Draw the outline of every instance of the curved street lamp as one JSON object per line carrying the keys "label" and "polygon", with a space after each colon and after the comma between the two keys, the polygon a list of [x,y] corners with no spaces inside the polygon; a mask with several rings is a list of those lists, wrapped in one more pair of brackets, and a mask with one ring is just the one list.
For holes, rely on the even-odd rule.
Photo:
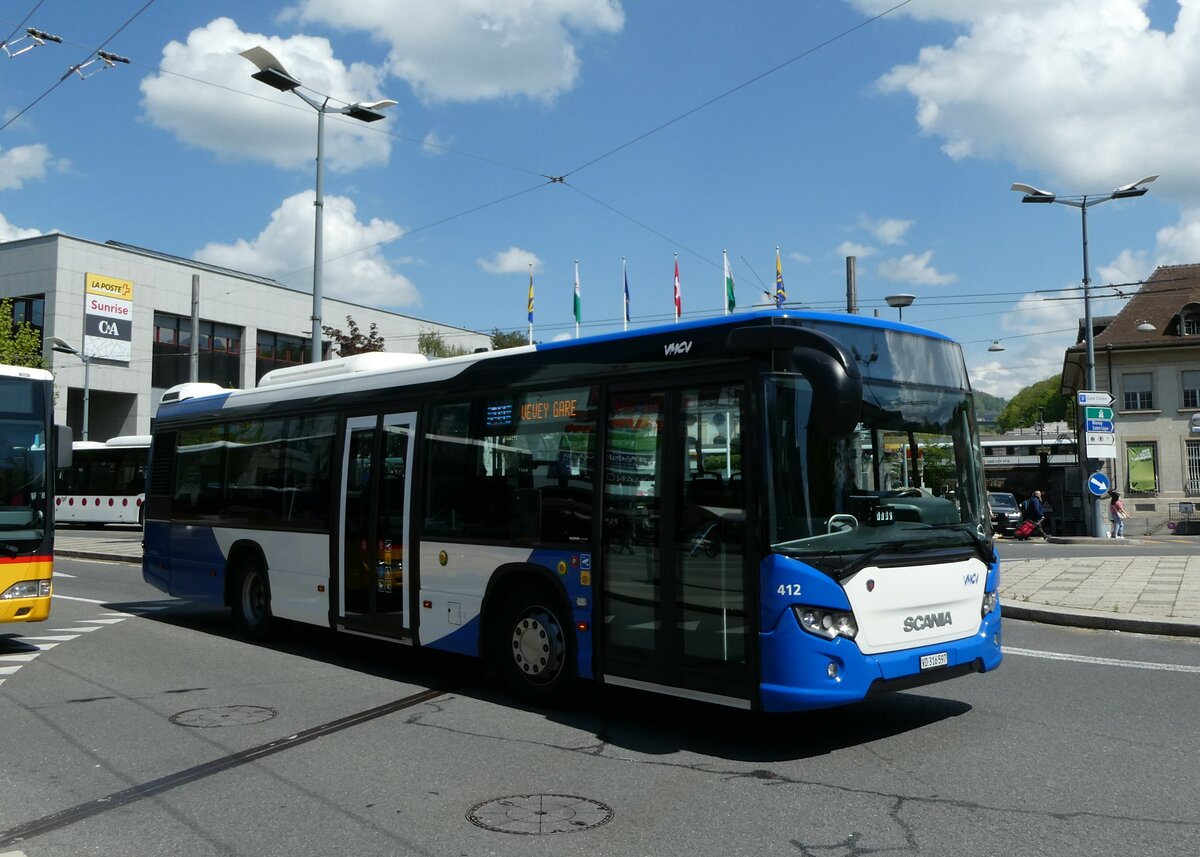
{"label": "curved street lamp", "polygon": [[323,158],[324,118],[327,113],[341,114],[365,122],[373,122],[385,118],[380,111],[397,103],[393,100],[385,99],[372,102],[356,102],[340,107],[330,107],[328,95],[322,100],[310,96],[299,90],[303,84],[284,69],[280,61],[264,48],[257,46],[241,52],[241,56],[253,63],[260,70],[250,76],[255,79],[282,92],[291,92],[315,109],[318,116],[316,171],[313,294],[311,362],[318,363],[322,360],[321,333],[321,308],[323,281]]}
{"label": "curved street lamp", "polygon": [[84,367],[83,396],[82,441],[88,441],[89,421],[90,375],[90,364],[93,357],[85,354],[60,337],[53,336],[45,338],[46,343],[50,344],[54,352],[76,355],[82,362]]}
{"label": "curved street lamp", "polygon": [[[1052,191],[1043,190],[1022,182],[1012,183],[1010,190],[1023,193],[1022,203],[1058,203],[1078,208],[1081,212],[1083,263],[1083,284],[1085,319],[1086,367],[1086,382],[1088,390],[1096,390],[1094,341],[1090,289],[1090,276],[1088,259],[1087,208],[1114,199],[1138,197],[1148,193],[1147,185],[1155,181],[1159,176],[1155,174],[1121,186],[1105,194],[1089,194],[1080,196],[1060,197]],[[1102,511],[1099,502],[1093,502],[1092,534],[1098,536],[1103,533]],[[1083,496],[1088,497],[1087,485],[1088,473],[1081,472],[1084,484]],[[1088,469],[1081,466],[1082,472]]]}

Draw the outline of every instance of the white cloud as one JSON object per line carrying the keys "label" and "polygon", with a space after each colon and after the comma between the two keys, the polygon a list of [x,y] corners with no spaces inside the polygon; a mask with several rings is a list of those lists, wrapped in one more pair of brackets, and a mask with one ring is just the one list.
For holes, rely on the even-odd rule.
{"label": "white cloud", "polygon": [[445,149],[449,145],[449,141],[443,140],[435,129],[428,132],[423,139],[422,152],[426,154],[435,155],[440,155],[445,153]]}
{"label": "white cloud", "polygon": [[488,273],[501,274],[520,272],[528,272],[531,262],[535,273],[542,271],[542,262],[535,253],[513,246],[505,250],[499,251],[490,259],[477,259],[476,263],[480,269]]}
{"label": "white cloud", "polygon": [[[1192,208],[1183,211],[1177,224],[1160,229],[1157,235],[1157,247],[1160,264],[1184,264],[1195,263],[1200,257],[1200,209]],[[1146,269],[1141,276],[1147,276],[1150,272]]]}
{"label": "white cloud", "polygon": [[44,234],[42,230],[36,229],[19,227],[12,224],[5,218],[3,214],[0,214],[0,242],[35,237],[39,235]]}
{"label": "white cloud", "polygon": [[893,218],[888,218],[876,221],[863,220],[861,225],[880,241],[888,245],[895,245],[903,243],[904,235],[915,221]]}
{"label": "white cloud", "polygon": [[[1144,10],[1148,0],[990,0],[986,4],[931,0],[902,9],[900,13],[958,23],[963,33],[947,45],[925,47],[915,62],[896,66],[879,81],[884,92],[909,92],[917,101],[916,118],[922,130],[943,140],[943,149],[951,158],[1002,157],[1050,176],[1066,190],[1104,190],[1156,171],[1168,178],[1155,191],[1194,203],[1200,202],[1200,166],[1191,141],[1200,136],[1200,103],[1194,95],[1200,88],[1200,2],[1180,0],[1177,17],[1171,30],[1154,29]],[[887,5],[875,0],[853,0],[861,10],[877,12]]]}
{"label": "white cloud", "polygon": [[[377,245],[400,237],[405,231],[394,222],[377,219],[364,223],[357,220],[355,204],[346,197],[326,196],[324,200],[323,231],[324,264],[322,280],[324,295],[379,308],[411,306],[420,304],[420,295],[408,279],[394,270]],[[304,265],[311,265],[313,254],[313,196],[306,192],[289,197],[272,213],[270,222],[252,241],[240,240],[232,244],[211,243],[196,251],[195,258],[208,263],[256,274],[275,277],[291,274]]]}
{"label": "white cloud", "polygon": [[837,252],[839,256],[855,256],[859,258],[865,258],[878,252],[876,248],[870,246],[848,241],[844,241],[838,245]]}
{"label": "white cloud", "polygon": [[943,285],[953,282],[958,278],[953,274],[942,274],[930,265],[933,251],[927,251],[922,254],[906,254],[901,257],[881,261],[877,267],[881,276],[888,280],[919,285]]}
{"label": "white cloud", "polygon": [[390,44],[389,71],[409,83],[420,98],[429,102],[456,100],[467,101],[520,95],[548,102],[577,83],[581,62],[576,51],[578,35],[591,32],[618,32],[624,25],[624,11],[617,0],[368,0],[299,0],[289,14],[301,22],[315,21],[347,31],[361,31]]}
{"label": "white cloud", "polygon": [[812,260],[811,256],[797,252],[791,252],[786,254],[788,259],[799,262],[803,264],[810,264]]}
{"label": "white cloud", "polygon": [[1145,279],[1152,273],[1152,266],[1145,251],[1133,251],[1125,248],[1109,265],[1101,265],[1096,275],[1092,277],[1092,282],[1097,285],[1128,283],[1135,283]]}
{"label": "white cloud", "polygon": [[45,145],[39,143],[0,150],[0,190],[20,189],[27,181],[44,178],[48,168],[56,163]]}
{"label": "white cloud", "polygon": [[[284,38],[242,32],[231,18],[218,18],[188,34],[186,43],[172,41],[163,49],[162,72],[148,76],[141,83],[143,109],[152,122],[190,144],[227,157],[258,159],[285,168],[311,170],[316,147],[314,110],[291,93],[281,93],[250,78],[255,66],[237,54],[248,48],[261,45],[277,57],[289,73],[303,81],[307,89],[332,95],[332,105],[343,106],[341,99],[367,102],[382,98],[382,70],[361,62],[347,65],[335,57],[328,39],[300,35]],[[331,115],[326,118],[324,163],[333,171],[346,171],[387,162],[390,151],[390,136],[362,122]]]}

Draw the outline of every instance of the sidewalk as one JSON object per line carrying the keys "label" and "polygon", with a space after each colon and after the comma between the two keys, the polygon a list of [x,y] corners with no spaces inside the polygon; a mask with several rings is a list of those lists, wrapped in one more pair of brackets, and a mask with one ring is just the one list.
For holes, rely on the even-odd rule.
{"label": "sidewalk", "polygon": [[[1187,538],[1189,545],[1197,549],[1189,555],[1167,556],[1103,556],[1048,559],[1003,560],[1001,567],[1001,604],[1005,617],[1071,626],[1142,633],[1200,637],[1200,540]],[[134,563],[141,564],[141,545],[138,537],[117,537],[94,531],[61,531],[56,534],[56,556]],[[1094,545],[1103,541],[1091,537],[1050,537],[1050,543]],[[1141,540],[1130,537],[1124,544],[1135,545]]]}
{"label": "sidewalk", "polygon": [[[1049,559],[1002,560],[1001,569],[1001,599],[1003,616],[1071,626],[1181,636],[1200,636],[1200,541],[1186,538],[1188,545],[1196,549],[1190,554],[1171,556],[1095,556]],[[1101,545],[1110,543],[1105,539],[1051,536],[1048,541],[1055,544]],[[1124,545],[1138,545],[1142,540],[1130,537],[1124,540]]]}

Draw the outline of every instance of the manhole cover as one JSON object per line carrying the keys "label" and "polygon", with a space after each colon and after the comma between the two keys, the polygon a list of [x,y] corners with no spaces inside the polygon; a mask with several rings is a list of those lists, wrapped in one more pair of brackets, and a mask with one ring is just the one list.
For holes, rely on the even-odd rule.
{"label": "manhole cover", "polygon": [[466,817],[478,827],[497,832],[526,835],[543,835],[572,832],[590,829],[605,824],[613,818],[614,813],[611,807],[597,801],[577,796],[553,794],[535,794],[503,797],[479,803],[470,809]]}
{"label": "manhole cover", "polygon": [[268,720],[276,716],[276,712],[271,708],[249,705],[233,705],[191,709],[172,715],[168,720],[177,725],[198,728],[208,728],[250,725]]}

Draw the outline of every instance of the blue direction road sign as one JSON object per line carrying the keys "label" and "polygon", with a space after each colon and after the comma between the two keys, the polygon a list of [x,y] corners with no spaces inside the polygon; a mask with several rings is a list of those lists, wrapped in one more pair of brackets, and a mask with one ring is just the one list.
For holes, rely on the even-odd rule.
{"label": "blue direction road sign", "polygon": [[1085,431],[1090,432],[1103,432],[1110,433],[1114,431],[1114,424],[1112,420],[1104,419],[1087,419]]}
{"label": "blue direction road sign", "polygon": [[1112,404],[1114,400],[1111,394],[1107,391],[1077,391],[1077,401],[1079,405],[1108,406]]}
{"label": "blue direction road sign", "polygon": [[1111,483],[1108,477],[1104,473],[1096,472],[1091,475],[1088,480],[1088,488],[1091,493],[1098,497],[1103,496],[1108,493],[1111,487]]}

